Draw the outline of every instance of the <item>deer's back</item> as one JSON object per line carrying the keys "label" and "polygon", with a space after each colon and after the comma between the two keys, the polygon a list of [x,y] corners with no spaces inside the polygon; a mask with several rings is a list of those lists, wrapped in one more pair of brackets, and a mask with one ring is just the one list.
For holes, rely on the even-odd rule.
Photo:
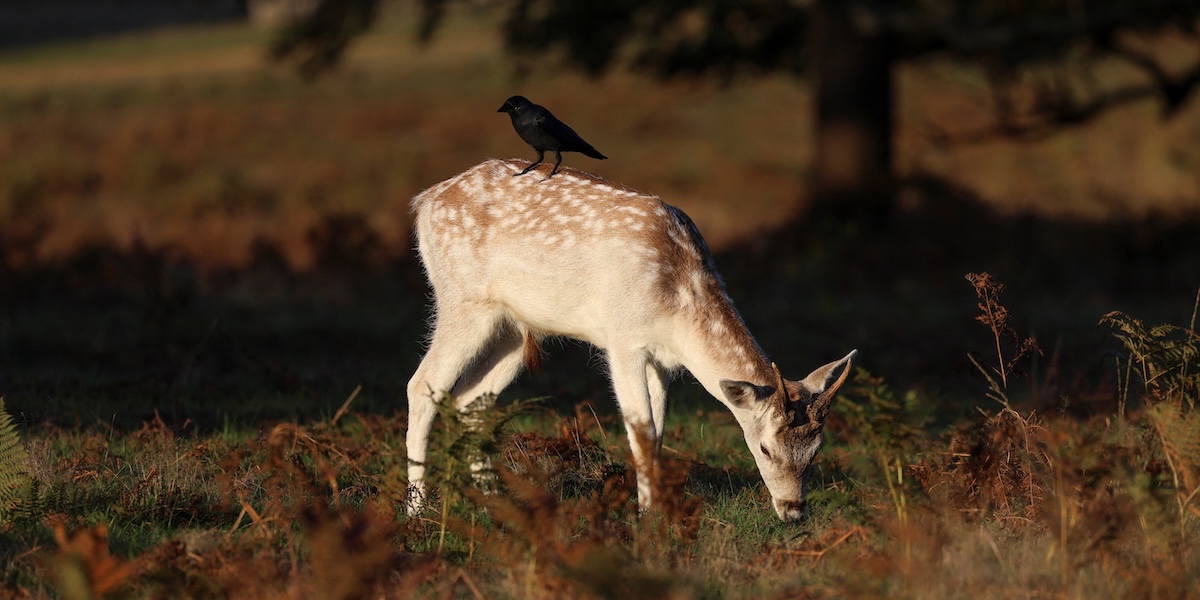
{"label": "deer's back", "polygon": [[572,335],[593,341],[593,335],[578,329],[647,325],[678,308],[692,306],[714,291],[725,297],[703,241],[686,215],[656,198],[565,167],[548,181],[537,171],[513,178],[528,162],[489,160],[416,196],[413,201],[420,252],[438,300],[501,302],[516,316],[550,333]]}

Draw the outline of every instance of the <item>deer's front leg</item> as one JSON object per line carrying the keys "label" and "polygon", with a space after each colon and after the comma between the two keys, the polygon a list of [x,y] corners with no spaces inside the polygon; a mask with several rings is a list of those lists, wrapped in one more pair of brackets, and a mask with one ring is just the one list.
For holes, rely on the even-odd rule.
{"label": "deer's front leg", "polygon": [[610,351],[609,356],[611,376],[616,396],[621,409],[631,448],[636,473],[639,507],[643,512],[653,505],[653,479],[658,476],[657,470],[658,427],[654,420],[647,375],[648,364],[645,356],[639,352],[614,353]]}

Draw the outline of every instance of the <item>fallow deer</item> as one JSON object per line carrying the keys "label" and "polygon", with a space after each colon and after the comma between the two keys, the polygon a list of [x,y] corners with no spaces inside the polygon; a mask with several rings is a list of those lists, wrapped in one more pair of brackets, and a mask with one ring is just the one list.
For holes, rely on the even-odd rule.
{"label": "fallow deer", "polygon": [[407,434],[411,514],[420,510],[425,500],[424,464],[436,403],[449,392],[461,409],[479,397],[495,398],[525,366],[540,357],[540,341],[547,336],[565,336],[590,343],[603,351],[632,449],[640,507],[653,505],[650,467],[662,444],[668,383],[679,368],[686,368],[710,394],[729,408],[741,428],[781,520],[796,520],[802,516],[806,472],[822,444],[822,426],[838,389],[846,380],[857,351],[819,368],[800,381],[785,381],[754,340],[727,294],[708,249],[696,226],[683,212],[659,199],[566,167],[552,180],[511,176],[529,161],[491,159],[418,194],[412,201],[418,249],[435,297],[435,321],[427,352],[408,385],[409,423]]}

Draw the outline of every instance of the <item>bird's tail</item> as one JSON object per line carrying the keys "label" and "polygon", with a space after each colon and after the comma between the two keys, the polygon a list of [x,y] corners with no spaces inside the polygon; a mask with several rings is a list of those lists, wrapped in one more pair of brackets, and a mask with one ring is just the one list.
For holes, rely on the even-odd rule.
{"label": "bird's tail", "polygon": [[590,146],[588,146],[579,152],[591,158],[603,160],[608,158]]}

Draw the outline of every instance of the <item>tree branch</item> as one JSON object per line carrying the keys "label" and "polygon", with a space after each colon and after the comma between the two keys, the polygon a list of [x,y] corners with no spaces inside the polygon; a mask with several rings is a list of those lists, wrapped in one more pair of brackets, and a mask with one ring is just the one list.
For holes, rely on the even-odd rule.
{"label": "tree branch", "polygon": [[1168,118],[1174,114],[1186,100],[1200,81],[1200,65],[1196,66],[1180,77],[1174,79],[1151,55],[1126,47],[1118,42],[1111,47],[1106,49],[1114,56],[1123,59],[1127,62],[1143,70],[1151,79],[1164,100],[1163,111],[1164,118]]}

